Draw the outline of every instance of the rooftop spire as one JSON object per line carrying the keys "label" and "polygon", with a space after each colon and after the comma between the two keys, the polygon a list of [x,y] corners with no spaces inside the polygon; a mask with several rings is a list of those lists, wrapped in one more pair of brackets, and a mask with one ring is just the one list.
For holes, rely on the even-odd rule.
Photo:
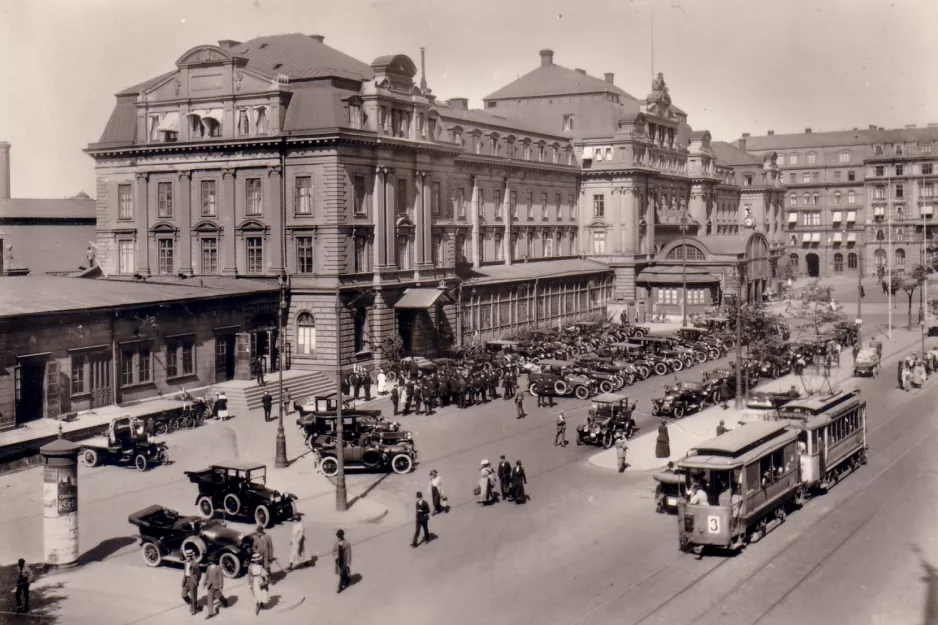
{"label": "rooftop spire", "polygon": [[424,95],[427,91],[427,86],[425,66],[425,48],[421,46],[420,50],[421,54],[421,75],[420,88]]}

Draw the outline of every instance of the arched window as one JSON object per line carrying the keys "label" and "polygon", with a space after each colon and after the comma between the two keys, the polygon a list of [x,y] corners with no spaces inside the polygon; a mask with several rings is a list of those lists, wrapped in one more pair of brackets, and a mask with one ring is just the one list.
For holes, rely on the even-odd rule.
{"label": "arched window", "polygon": [[901,248],[895,249],[895,263],[898,265],[905,265],[906,259],[906,252]]}
{"label": "arched window", "polygon": [[815,192],[812,199],[814,201],[812,202],[814,205],[818,205],[819,203],[819,193]]}
{"label": "arched window", "polygon": [[237,120],[238,134],[241,136],[245,136],[250,134],[250,125],[248,113],[247,109],[238,109],[238,122]]}
{"label": "arched window", "polygon": [[844,259],[842,253],[834,253],[834,273],[843,273],[844,268],[843,263]]}
{"label": "arched window", "polygon": [[267,107],[259,107],[255,109],[256,113],[255,129],[257,135],[265,135],[269,132],[268,123]]}
{"label": "arched window", "polygon": [[839,205],[841,202],[842,195],[840,191],[836,191],[834,195],[835,203]]}
{"label": "arched window", "polygon": [[799,257],[797,253],[792,253],[789,257],[789,264],[793,270],[797,271],[799,267]]}
{"label": "arched window", "polygon": [[885,236],[884,231],[883,229],[877,229],[875,237],[877,241],[881,241],[885,240]]}
{"label": "arched window", "polygon": [[881,248],[874,251],[874,260],[877,267],[885,268],[886,264],[886,252]]}
{"label": "arched window", "polygon": [[849,191],[848,194],[848,204],[854,204],[855,202],[855,192],[853,191]]}
{"label": "arched window", "polygon": [[904,239],[904,234],[903,230],[900,228],[896,230],[896,240],[901,241]]}
{"label": "arched window", "polygon": [[804,205],[808,205],[810,200],[810,194],[808,193],[804,193],[803,198],[803,203]]}
{"label": "arched window", "polygon": [[852,252],[848,254],[848,269],[858,269],[858,255]]}
{"label": "arched window", "polygon": [[296,350],[299,355],[311,355],[315,353],[316,345],[316,330],[314,316],[308,312],[301,312],[297,317],[296,323],[297,327],[297,336],[296,340],[297,344]]}
{"label": "arched window", "polygon": [[795,193],[791,193],[790,196],[790,205],[794,207],[797,203],[797,196]]}
{"label": "arched window", "polygon": [[685,244],[683,245],[679,245],[672,249],[667,255],[666,260],[683,260],[686,251],[686,260],[705,260],[704,254],[696,247]]}

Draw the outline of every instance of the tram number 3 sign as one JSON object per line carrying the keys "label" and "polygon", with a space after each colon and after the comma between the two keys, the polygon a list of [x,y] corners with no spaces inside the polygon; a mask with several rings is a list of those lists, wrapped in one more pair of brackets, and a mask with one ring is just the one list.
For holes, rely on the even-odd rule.
{"label": "tram number 3 sign", "polygon": [[707,525],[708,533],[713,534],[719,534],[721,530],[720,517],[718,516],[707,516],[708,521]]}

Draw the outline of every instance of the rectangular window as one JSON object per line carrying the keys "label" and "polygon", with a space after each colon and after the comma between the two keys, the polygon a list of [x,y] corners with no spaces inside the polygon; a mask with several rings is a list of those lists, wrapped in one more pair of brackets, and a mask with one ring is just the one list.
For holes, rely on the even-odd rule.
{"label": "rectangular window", "polygon": [[397,178],[397,196],[396,198],[397,204],[396,208],[398,213],[405,213],[409,211],[408,200],[407,178]]}
{"label": "rectangular window", "polygon": [[933,164],[928,163],[930,164],[922,164],[921,167],[921,173],[924,175],[929,175],[933,174]]}
{"label": "rectangular window", "polygon": [[855,171],[851,170],[847,172],[847,180],[850,181],[855,181],[856,176],[855,175]]}
{"label": "rectangular window", "polygon": [[604,217],[604,195],[600,194],[593,194],[593,217]]}
{"label": "rectangular window", "polygon": [[502,199],[502,191],[496,189],[494,192],[494,219],[501,219]]}
{"label": "rectangular window", "polygon": [[246,215],[262,215],[262,209],[261,180],[258,178],[251,178],[246,180]]}
{"label": "rectangular window", "polygon": [[173,191],[171,182],[159,182],[157,186],[158,194],[158,218],[173,218]]}
{"label": "rectangular window", "polygon": [[812,172],[812,181],[815,182],[819,182],[820,178],[820,172],[814,171],[816,172]]}
{"label": "rectangular window", "polygon": [[118,219],[125,220],[133,220],[133,202],[132,185],[127,184],[125,185],[118,185]]}
{"label": "rectangular window", "polygon": [[556,219],[558,220],[562,219],[562,195],[559,193],[555,193],[555,211]]}
{"label": "rectangular window", "polygon": [[796,184],[797,182],[797,174],[795,173],[790,173],[789,176],[789,183],[792,184]]}
{"label": "rectangular window", "polygon": [[174,274],[174,241],[171,239],[159,239],[158,242],[159,266],[159,274]]}
{"label": "rectangular window", "polygon": [[576,200],[575,195],[571,193],[568,196],[568,200],[569,214],[570,220],[576,220]]}
{"label": "rectangular window", "polygon": [[545,237],[543,244],[544,248],[544,257],[552,257],[554,254],[553,239],[549,237]]}
{"label": "rectangular window", "polygon": [[465,218],[466,214],[466,207],[465,190],[462,186],[457,189],[456,205],[457,215],[458,218]]}
{"label": "rectangular window", "polygon": [[263,239],[260,237],[248,237],[246,240],[246,249],[247,273],[262,273],[264,269],[263,248]]}
{"label": "rectangular window", "polygon": [[503,251],[503,238],[504,238],[502,233],[495,233],[493,238],[494,246],[494,257],[496,261],[500,261],[504,260]]}
{"label": "rectangular window", "polygon": [[166,345],[166,374],[168,379],[193,375],[195,374],[195,343],[194,338],[186,337],[187,338],[167,340]]}
{"label": "rectangular window", "polygon": [[296,238],[296,252],[297,272],[301,274],[311,274],[314,270],[314,261],[313,238],[310,236],[301,236]]}
{"label": "rectangular window", "polygon": [[546,220],[548,217],[548,193],[541,193],[541,218]]}
{"label": "rectangular window", "polygon": [[121,387],[148,383],[152,381],[152,354],[149,344],[137,344],[125,345],[121,351]]}
{"label": "rectangular window", "polygon": [[878,186],[874,188],[874,199],[885,199],[885,187]]}
{"label": "rectangular window", "polygon": [[366,214],[365,203],[366,196],[365,177],[359,174],[352,177],[353,186],[353,211],[355,215],[362,215]]}
{"label": "rectangular window", "polygon": [[592,234],[592,253],[598,255],[605,254],[606,232],[604,231],[594,231]]}
{"label": "rectangular window", "polygon": [[808,153],[807,156],[807,164],[815,164],[816,160],[816,154],[814,153]]}
{"label": "rectangular window", "polygon": [[201,215],[204,217],[213,217],[217,215],[216,203],[217,197],[215,180],[202,180],[200,184],[201,202]]}
{"label": "rectangular window", "polygon": [[297,176],[295,179],[294,192],[294,213],[300,215],[307,215],[312,214],[312,184],[310,176]]}
{"label": "rectangular window", "polygon": [[927,183],[923,185],[923,197],[934,197],[934,185],[931,183]]}
{"label": "rectangular window", "polygon": [[798,161],[797,155],[795,154],[790,154],[788,158],[788,164],[791,165],[796,165]]}
{"label": "rectangular window", "polygon": [[77,395],[89,394],[108,389],[111,384],[111,352],[92,351],[94,352],[85,352],[73,353],[70,358],[71,364],[71,395]]}
{"label": "rectangular window", "polygon": [[368,271],[368,260],[367,241],[366,237],[360,236],[354,238],[354,244],[355,248],[354,255],[354,272],[358,273]]}
{"label": "rectangular window", "polygon": [[440,266],[443,255],[442,251],[443,239],[441,235],[433,235],[431,239],[431,261],[434,266]]}
{"label": "rectangular window", "polygon": [[431,186],[431,211],[433,215],[438,216],[440,215],[441,205],[441,187],[440,182],[434,181]]}
{"label": "rectangular window", "polygon": [[884,166],[877,166],[874,168],[874,172],[876,176],[883,176],[884,174]]}
{"label": "rectangular window", "polygon": [[533,219],[534,217],[533,196],[533,192],[529,191],[526,194],[526,213],[527,219]]}
{"label": "rectangular window", "polygon": [[805,183],[810,183],[811,181],[811,175],[808,171],[803,173],[802,182]]}
{"label": "rectangular window", "polygon": [[896,184],[895,187],[895,197],[898,199],[904,198],[904,185],[902,184]]}
{"label": "rectangular window", "polygon": [[485,212],[485,190],[482,188],[478,188],[477,201],[477,205],[478,215],[480,218],[484,218]]}
{"label": "rectangular window", "polygon": [[904,166],[902,165],[896,165],[895,168],[895,175],[898,176],[903,176],[904,174]]}
{"label": "rectangular window", "polygon": [[842,172],[836,169],[833,173],[833,177],[834,181],[838,182],[841,181],[841,176]]}
{"label": "rectangular window", "polygon": [[122,240],[118,242],[119,262],[118,273],[128,275],[133,274],[135,270],[134,263],[134,241],[128,240]]}
{"label": "rectangular window", "polygon": [[201,268],[203,274],[216,274],[218,270],[218,259],[217,238],[204,238],[200,240],[201,252]]}
{"label": "rectangular window", "polygon": [[838,162],[843,163],[848,163],[850,162],[850,158],[851,156],[849,152],[841,152],[839,153],[838,154]]}
{"label": "rectangular window", "polygon": [[512,190],[509,197],[510,209],[510,215],[513,219],[518,217],[517,200],[517,191]]}

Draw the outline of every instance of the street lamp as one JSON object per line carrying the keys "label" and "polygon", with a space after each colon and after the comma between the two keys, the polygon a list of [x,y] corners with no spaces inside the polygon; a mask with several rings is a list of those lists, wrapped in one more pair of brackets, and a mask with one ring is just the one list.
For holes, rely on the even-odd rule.
{"label": "street lamp", "polygon": [[743,270],[743,260],[739,260],[736,267],[737,279],[736,312],[736,381],[735,408],[740,411],[744,406],[743,398],[742,373],[741,325],[742,321],[741,308],[742,292]]}
{"label": "street lamp", "polygon": [[342,388],[342,348],[341,315],[342,307],[340,289],[337,285],[335,292],[335,310],[336,314],[335,333],[336,357],[336,388],[337,392],[336,413],[336,443],[339,453],[336,454],[337,469],[336,482],[336,510],[340,512],[346,511],[348,507],[343,448],[344,444],[343,408],[344,400],[344,394]]}
{"label": "street lamp", "polygon": [[286,468],[289,464],[287,459],[285,434],[283,422],[284,402],[283,368],[284,346],[283,316],[287,306],[285,296],[287,277],[285,273],[281,273],[279,281],[278,327],[278,355],[277,359],[278,377],[278,424],[276,440],[275,468]]}
{"label": "street lamp", "polygon": [[681,214],[680,226],[682,237],[681,239],[682,243],[682,327],[687,327],[687,293],[686,270],[687,251],[686,240],[687,215],[686,210]]}

